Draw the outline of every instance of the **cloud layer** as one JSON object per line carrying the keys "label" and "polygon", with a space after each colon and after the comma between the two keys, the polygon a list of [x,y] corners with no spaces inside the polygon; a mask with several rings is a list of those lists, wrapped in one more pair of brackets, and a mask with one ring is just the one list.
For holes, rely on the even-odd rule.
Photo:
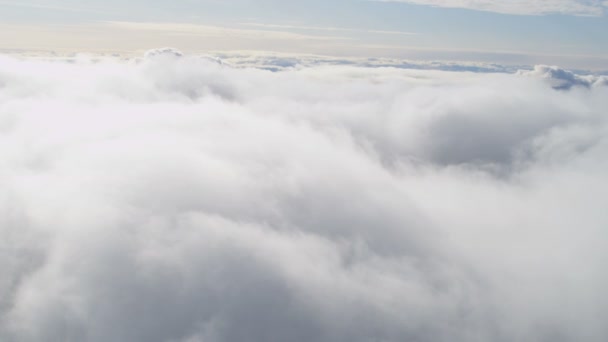
{"label": "cloud layer", "polygon": [[0,287],[0,340],[5,341],[485,341],[605,341],[608,335],[606,226],[608,129],[605,110],[608,105],[608,87],[573,84],[559,90],[544,78],[543,67],[528,75],[454,73],[438,71],[342,66],[320,66],[273,73],[265,70],[232,68],[212,60],[183,56],[173,50],[157,50],[141,63],[93,62],[83,57],[70,63],[0,60]]}
{"label": "cloud layer", "polygon": [[601,16],[605,13],[608,2],[601,0],[512,0],[508,1],[494,0],[375,0],[383,2],[399,2],[449,8],[457,8],[517,15],[535,15],[560,14],[582,16]]}

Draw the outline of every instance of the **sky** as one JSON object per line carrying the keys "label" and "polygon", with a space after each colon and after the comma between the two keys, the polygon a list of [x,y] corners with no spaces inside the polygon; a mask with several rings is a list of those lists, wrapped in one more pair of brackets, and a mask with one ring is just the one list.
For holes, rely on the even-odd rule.
{"label": "sky", "polygon": [[528,1],[464,0],[456,1],[434,0],[405,0],[383,1],[345,0],[319,1],[240,0],[228,1],[202,0],[103,1],[97,0],[75,1],[67,0],[37,1],[33,0],[9,1],[0,1],[0,49],[109,51],[142,50],[163,46],[171,46],[187,51],[199,52],[235,50],[249,50],[320,54],[338,56],[394,57],[415,59],[470,60],[516,64],[556,64],[566,67],[586,69],[607,69],[608,36],[607,2],[600,0],[538,0]]}

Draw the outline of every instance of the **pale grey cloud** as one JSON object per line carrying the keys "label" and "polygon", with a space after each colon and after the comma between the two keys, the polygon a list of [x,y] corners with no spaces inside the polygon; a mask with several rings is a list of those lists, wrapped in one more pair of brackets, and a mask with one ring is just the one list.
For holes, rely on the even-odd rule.
{"label": "pale grey cloud", "polygon": [[337,27],[310,26],[300,25],[271,24],[263,23],[249,22],[245,22],[240,25],[246,26],[263,28],[274,29],[284,29],[301,30],[324,31],[350,32],[367,33],[389,35],[415,35],[418,34],[414,32],[396,31],[384,30],[364,29],[360,29]]}
{"label": "pale grey cloud", "polygon": [[111,12],[107,10],[103,10],[94,6],[65,6],[41,3],[32,3],[13,1],[0,1],[0,7],[4,6],[11,7],[20,7],[36,9],[45,10],[57,11],[74,12],[97,13],[101,13],[110,14],[108,13],[116,14],[116,12]]}
{"label": "pale grey cloud", "polygon": [[229,37],[245,39],[281,39],[304,40],[348,40],[352,38],[343,37],[315,35],[308,35],[277,30],[266,30],[242,29],[218,26],[181,23],[128,22],[111,21],[104,23],[111,27],[125,30],[142,31],[150,31],[173,35],[188,35],[204,37]]}
{"label": "pale grey cloud", "polygon": [[252,68],[233,68],[207,58],[189,57],[170,49],[161,49],[134,63],[76,58],[69,63],[0,58],[0,235],[0,341],[18,341],[362,341],[606,341],[608,306],[603,293],[608,285],[605,204],[608,200],[608,123],[605,115],[608,87],[594,86],[557,90],[540,75],[489,74],[327,65],[273,72]]}
{"label": "pale grey cloud", "polygon": [[458,8],[507,14],[522,15],[534,15],[561,14],[583,16],[602,16],[605,12],[608,6],[606,1],[596,0],[513,0],[509,1],[493,0],[373,0],[381,2],[399,2],[449,8]]}
{"label": "pale grey cloud", "polygon": [[324,49],[335,44],[351,42],[352,38],[335,35],[290,32],[284,29],[249,29],[224,26],[181,23],[149,22],[110,21],[106,22],[63,24],[38,24],[10,23],[0,24],[0,39],[3,43],[1,48],[7,50],[38,51],[87,51],[91,52],[110,51],[145,51],[152,46],[176,45],[194,51],[250,49],[271,50],[278,49],[282,51],[297,52],[310,49]]}

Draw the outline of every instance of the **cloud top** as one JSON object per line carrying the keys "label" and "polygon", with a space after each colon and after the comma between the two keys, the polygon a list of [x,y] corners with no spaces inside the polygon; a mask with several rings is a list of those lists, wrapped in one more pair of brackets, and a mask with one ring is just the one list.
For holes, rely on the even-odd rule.
{"label": "cloud top", "polygon": [[150,58],[134,64],[107,60],[89,63],[48,62],[0,58],[0,239],[0,341],[144,341],[148,342],[293,341],[606,341],[608,306],[603,293],[608,285],[605,205],[608,201],[607,86],[576,86],[557,90],[542,77],[547,73],[566,81],[574,76],[542,66],[529,75],[468,73],[327,65],[273,72],[252,68],[234,68],[203,58],[185,56],[178,58]]}
{"label": "cloud top", "polygon": [[556,89],[566,90],[576,86],[588,87],[595,86],[601,86],[606,85],[606,76],[583,75],[585,76],[578,75],[570,71],[562,69],[556,66],[536,65],[533,70],[527,71],[523,71],[521,70],[517,72],[518,75],[535,77],[545,79]]}

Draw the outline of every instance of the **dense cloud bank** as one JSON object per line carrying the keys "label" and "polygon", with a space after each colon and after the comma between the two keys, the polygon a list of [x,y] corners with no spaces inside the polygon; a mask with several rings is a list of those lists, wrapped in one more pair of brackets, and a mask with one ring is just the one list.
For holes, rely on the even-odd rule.
{"label": "dense cloud bank", "polygon": [[526,69],[526,66],[519,66],[505,65],[493,63],[475,62],[453,61],[436,61],[412,60],[397,58],[377,58],[335,57],[310,55],[306,56],[298,55],[261,53],[245,53],[226,52],[215,54],[227,64],[236,67],[251,67],[274,71],[284,71],[296,69],[325,66],[348,66],[372,68],[382,68],[380,67],[407,69],[452,71],[479,72],[513,73],[521,69]]}
{"label": "dense cloud bank", "polygon": [[608,337],[607,205],[608,201],[608,86],[578,84],[555,89],[542,66],[532,74],[482,74],[340,66],[326,66],[274,73],[255,69],[235,69],[208,59],[183,57],[170,51],[151,54],[140,64],[76,62],[71,64],[0,59],[0,330],[1,341],[433,341],[606,341]]}

